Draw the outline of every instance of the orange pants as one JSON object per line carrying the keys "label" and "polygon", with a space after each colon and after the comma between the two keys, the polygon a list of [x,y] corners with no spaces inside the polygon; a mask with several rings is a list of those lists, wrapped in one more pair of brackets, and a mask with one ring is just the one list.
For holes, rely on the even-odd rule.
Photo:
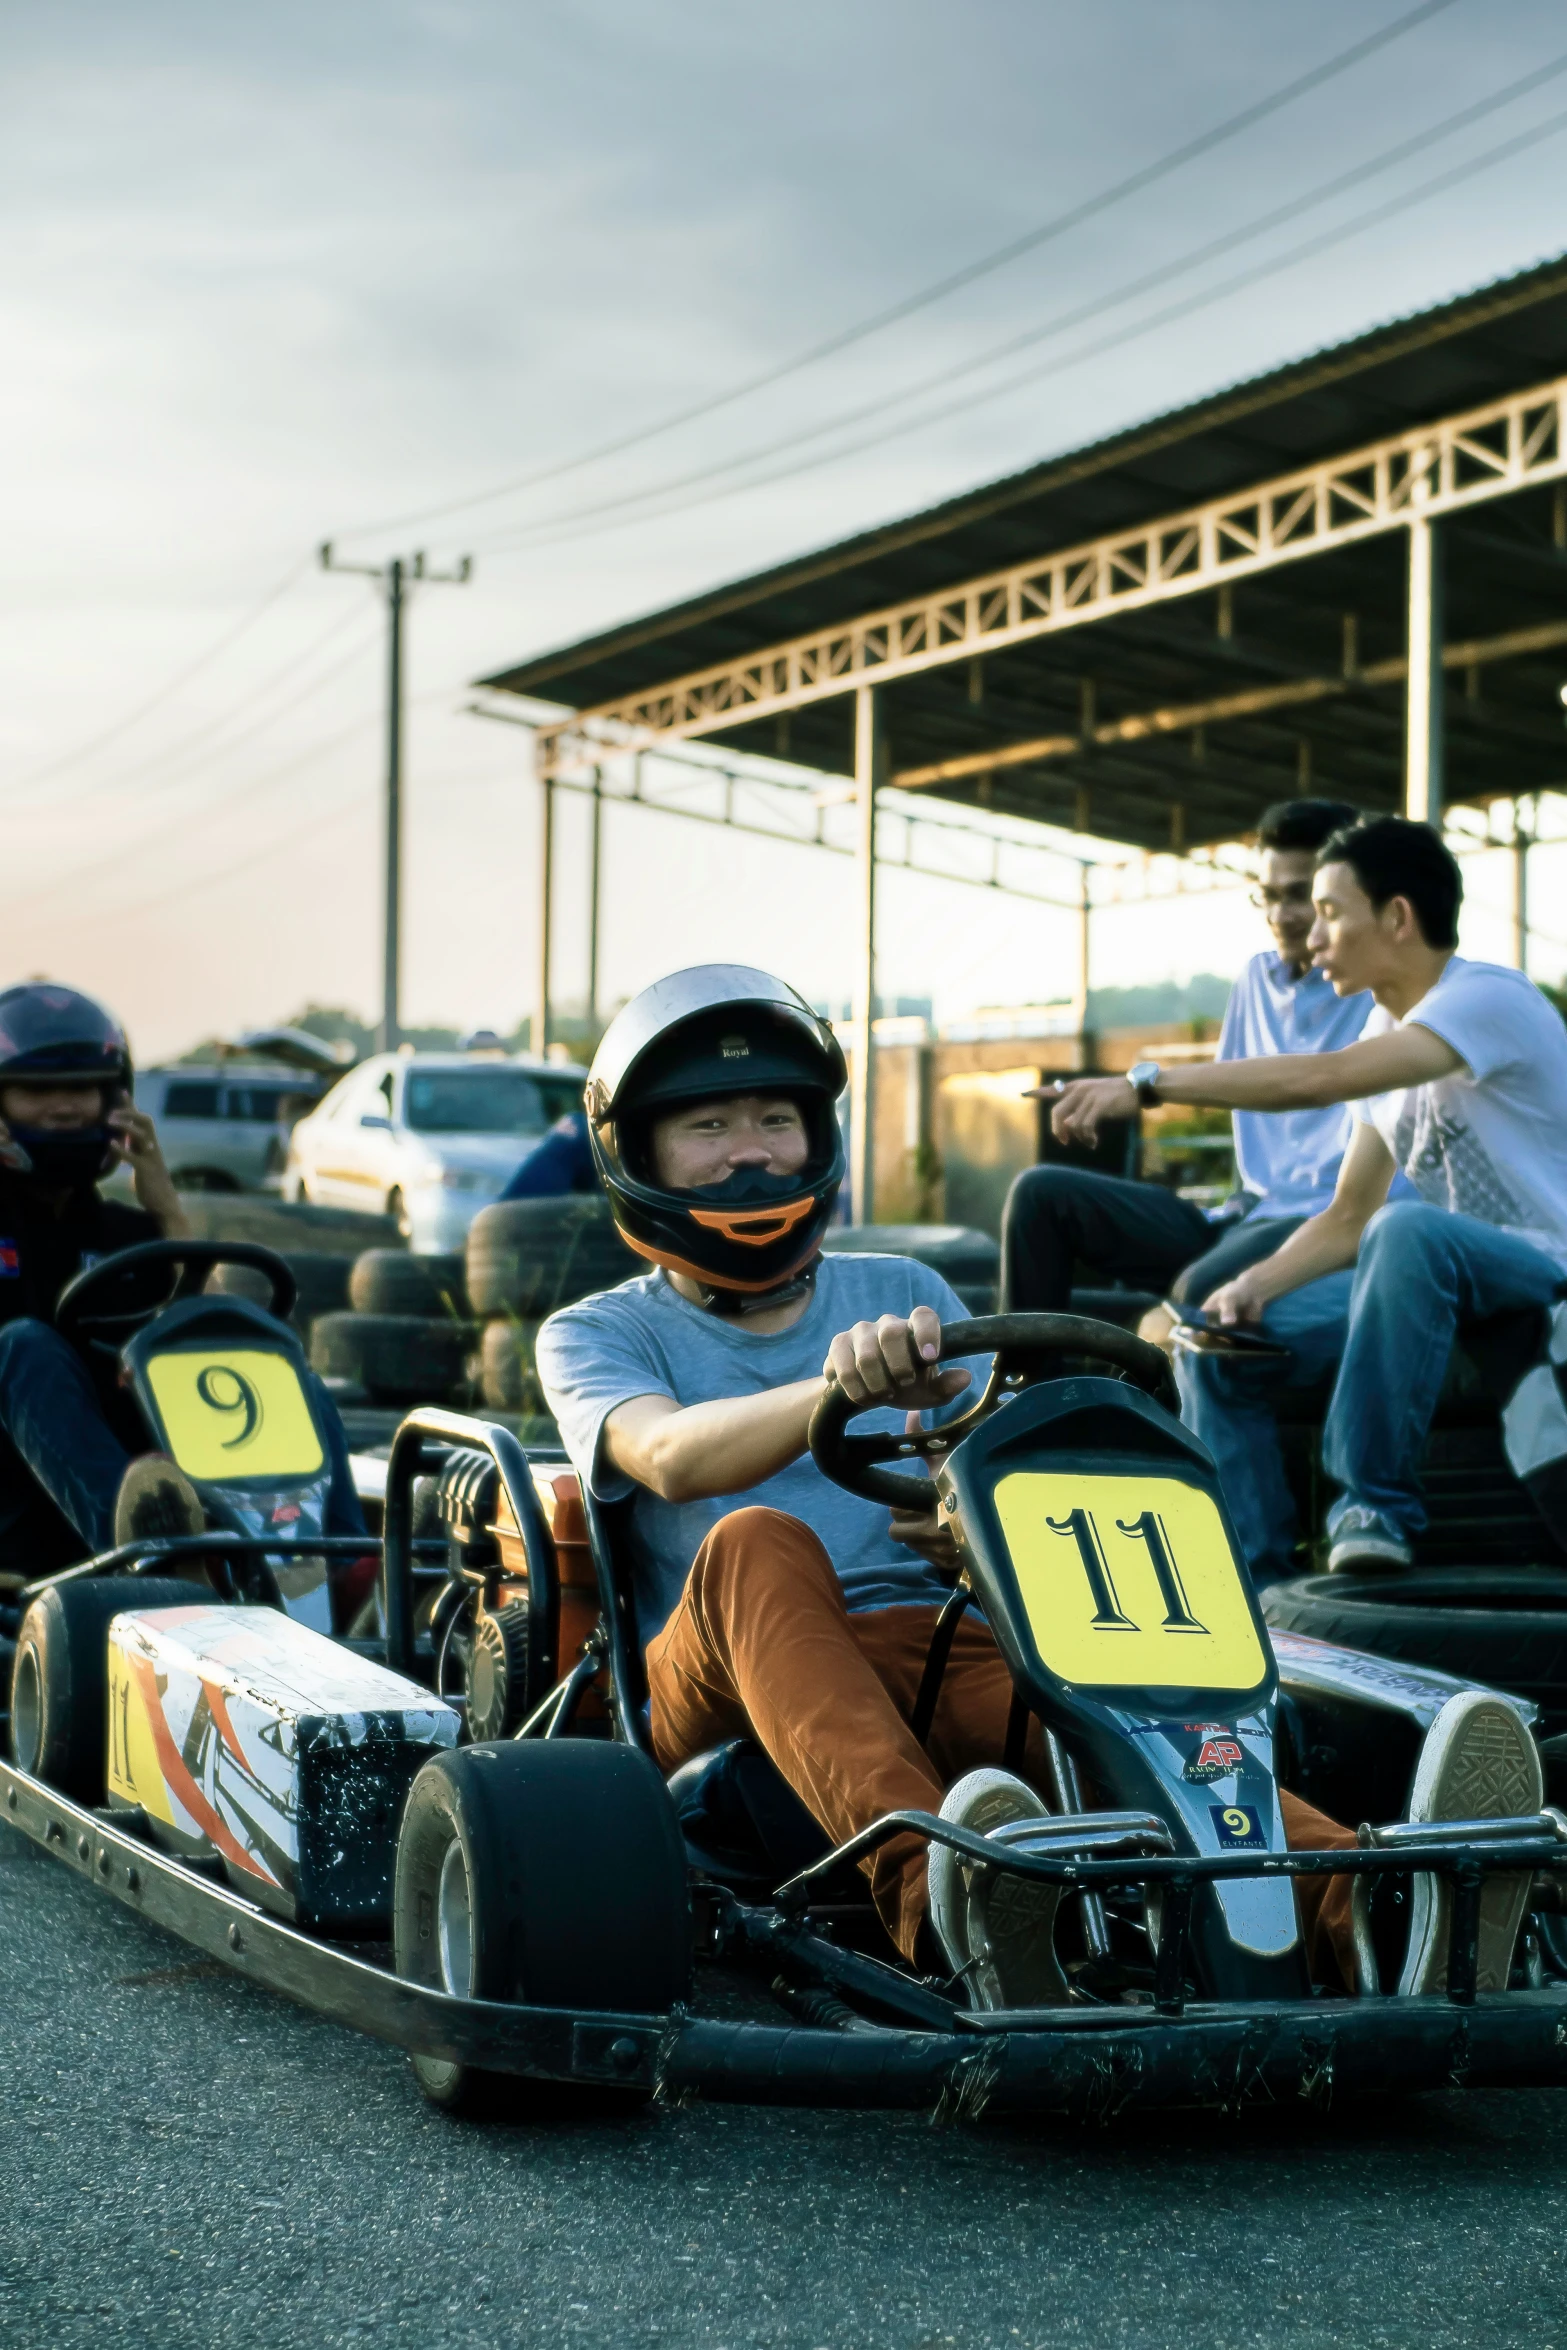
{"label": "orange pants", "polygon": [[[653,1745],[665,1772],[735,1736],[753,1735],[834,1843],[844,1841],[882,1815],[900,1809],[938,1810],[946,1788],[967,1771],[1002,1761],[1012,1696],[1011,1678],[988,1629],[969,1614],[960,1621],[925,1747],[908,1729],[938,1611],[913,1605],[849,1614],[841,1585],[820,1540],[799,1520],[768,1508],[746,1507],[724,1517],[701,1546],[674,1614],[646,1650]],[[911,1961],[926,1908],[927,1847],[916,1835],[890,1839],[865,1863],[878,1913],[903,1955]],[[1354,1984],[1347,1876],[1296,1880],[1308,1958],[1314,1977]],[[1286,1835],[1291,1847],[1353,1848],[1355,1836],[1294,1796],[1280,1791]],[[1022,1767],[1024,1777],[1044,1785],[1043,1740],[1037,1719],[1030,1720]]]}

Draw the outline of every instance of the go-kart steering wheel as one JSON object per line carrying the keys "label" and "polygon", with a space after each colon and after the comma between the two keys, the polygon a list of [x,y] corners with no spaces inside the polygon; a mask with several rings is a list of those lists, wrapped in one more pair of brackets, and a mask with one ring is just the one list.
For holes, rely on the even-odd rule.
{"label": "go-kart steering wheel", "polygon": [[[265,1274],[272,1285],[267,1311],[284,1321],[296,1303],[297,1281],[289,1265],[278,1253],[257,1244],[174,1238],[141,1244],[115,1253],[76,1276],[62,1293],[55,1309],[55,1328],[70,1341],[113,1353],[168,1306],[195,1293],[201,1278],[219,1264],[241,1264]],[[160,1282],[156,1276],[166,1268],[167,1278]]]}
{"label": "go-kart steering wheel", "polygon": [[838,1485],[864,1498],[904,1511],[910,1507],[911,1478],[880,1466],[889,1461],[944,1456],[1008,1398],[1047,1379],[1062,1376],[1061,1357],[1101,1363],[1175,1413],[1179,1399],[1170,1362],[1157,1347],[1116,1326],[1069,1314],[1002,1314],[945,1325],[937,1361],[993,1353],[992,1373],[981,1395],[964,1414],[938,1427],[913,1434],[847,1434],[848,1421],[865,1411],[888,1408],[887,1399],[853,1402],[832,1379],[814,1410],[807,1433],[815,1464]]}

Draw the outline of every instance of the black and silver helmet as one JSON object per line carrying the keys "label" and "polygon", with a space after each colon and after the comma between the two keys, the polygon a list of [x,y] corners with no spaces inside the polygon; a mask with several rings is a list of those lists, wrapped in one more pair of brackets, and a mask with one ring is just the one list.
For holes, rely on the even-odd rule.
{"label": "black and silver helmet", "polygon": [[[714,1311],[739,1312],[777,1302],[814,1264],[846,1170],[835,1104],[847,1080],[843,1052],[829,1027],[795,990],[763,970],[715,963],[675,973],[642,991],[614,1018],[595,1056],[584,1097],[595,1160],[621,1234],[636,1254],[697,1281]],[[798,1104],[805,1122],[810,1148],[799,1172],[786,1176],[740,1169],[722,1183],[678,1191],[659,1184],[651,1159],[652,1122],[684,1103],[757,1093],[785,1095]]]}

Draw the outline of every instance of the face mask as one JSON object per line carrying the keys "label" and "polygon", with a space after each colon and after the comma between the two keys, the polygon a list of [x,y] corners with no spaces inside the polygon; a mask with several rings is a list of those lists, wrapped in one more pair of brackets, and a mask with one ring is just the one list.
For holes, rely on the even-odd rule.
{"label": "face mask", "polygon": [[71,1131],[43,1130],[10,1126],[8,1142],[0,1142],[0,1161],[14,1173],[50,1190],[76,1190],[93,1186],[112,1167],[112,1136],[105,1124]]}
{"label": "face mask", "polygon": [[795,1198],[809,1186],[810,1178],[806,1168],[790,1175],[779,1175],[760,1169],[737,1169],[724,1181],[693,1187],[681,1196],[729,1208],[763,1207]]}

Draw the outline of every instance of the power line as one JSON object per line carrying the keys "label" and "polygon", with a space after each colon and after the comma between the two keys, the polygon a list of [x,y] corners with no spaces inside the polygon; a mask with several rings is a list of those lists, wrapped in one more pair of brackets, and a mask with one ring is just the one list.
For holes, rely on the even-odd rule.
{"label": "power line", "polygon": [[630,509],[734,472],[873,417],[1078,326],[1275,229],[1483,119],[1567,71],[1566,52],[1543,67],[1263,215],[1141,275],[1114,290],[888,394],[750,450],[643,489],[556,512],[477,541],[481,547],[515,549],[562,525]]}
{"label": "power line", "polygon": [[[127,860],[180,835],[184,830],[225,812],[234,799],[245,794],[253,801],[290,780],[376,723],[374,716],[367,715],[288,759],[259,778],[238,778],[197,811],[184,811],[115,851],[113,855],[55,877],[29,892],[28,908],[67,889],[122,870]],[[459,679],[409,698],[409,707],[422,708],[434,702],[446,702],[463,681]],[[137,911],[141,901],[132,901],[128,911]]]}
{"label": "power line", "polygon": [[[330,665],[281,705],[213,746],[211,737],[222,734],[231,722],[297,674],[364,616],[348,610],[321,636],[283,664],[251,692],[172,745],[148,755],[134,765],[80,791],[71,804],[119,792],[151,771],[157,770],[161,779],[149,789],[157,794],[201,775],[218,759],[227,757],[301,707],[354,664],[377,633],[373,619],[342,659]],[[194,767],[189,766],[189,753],[199,752]]]}
{"label": "power line", "polygon": [[599,463],[768,388],[896,324],[1063,235],[1168,176],[1348,70],[1454,4],[1454,0],[1421,0],[1421,5],[1178,148],[1005,245],[762,372],[578,456],[457,499],[357,527],[340,535],[358,538],[463,513]]}
{"label": "power line", "polygon": [[146,700],[86,742],[20,778],[24,787],[47,779],[83,761],[140,723],[256,625],[304,574],[308,564],[299,559],[255,607]]}
{"label": "power line", "polygon": [[[1058,374],[1277,275],[1557,135],[1567,124],[1567,110],[1473,159],[1279,255],[1088,344],[1042,367],[1031,368],[996,384],[822,454],[632,519],[660,521],[726,497],[752,491],[849,458]],[[561,530],[556,538],[540,537],[513,548],[493,547],[490,552],[522,551],[628,526],[613,518],[585,530]]]}
{"label": "power line", "polygon": [[[255,866],[283,853],[297,854],[297,844],[291,839],[281,839],[262,846],[250,845],[240,857],[214,871],[185,880],[151,898],[144,898],[129,906],[114,908],[116,915],[138,915],[213,888],[253,870]],[[327,814],[313,819],[311,841],[317,841],[323,832],[372,805],[376,797],[375,789],[362,789]]]}
{"label": "power line", "polygon": [[193,825],[225,812],[233,799],[243,793],[253,802],[290,780],[376,723],[374,715],[365,715],[302,752],[297,753],[262,777],[238,780],[198,811],[184,811],[130,842],[121,845],[110,855],[64,874],[29,892],[28,912],[39,902],[123,869],[127,861],[180,836]]}

